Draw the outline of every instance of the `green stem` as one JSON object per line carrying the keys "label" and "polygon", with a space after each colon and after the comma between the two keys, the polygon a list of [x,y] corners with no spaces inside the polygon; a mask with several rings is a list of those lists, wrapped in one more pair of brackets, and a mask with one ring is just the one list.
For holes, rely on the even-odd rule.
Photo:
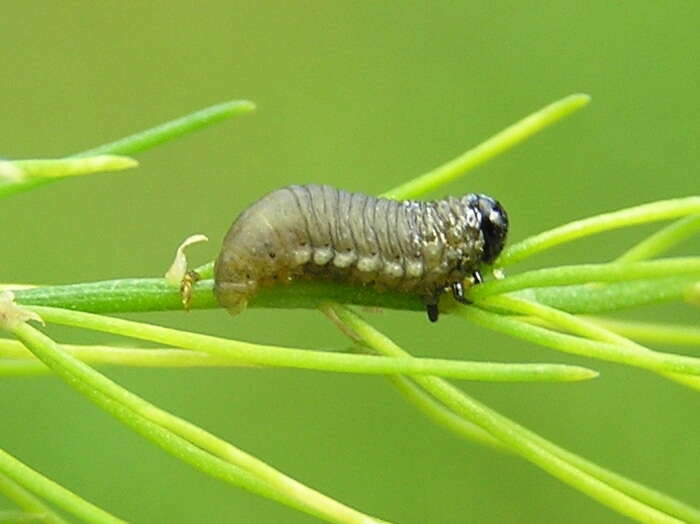
{"label": "green stem", "polygon": [[[89,157],[106,154],[119,155],[130,155],[138,153],[167,141],[208,126],[229,117],[250,112],[255,109],[254,103],[247,101],[230,101],[210,107],[110,143],[105,144],[77,154],[72,156],[81,157]],[[35,188],[54,181],[56,179],[42,178],[40,179],[31,179],[16,183],[0,184],[0,198],[6,196]]]}
{"label": "green stem", "polygon": [[214,262],[212,261],[198,267],[194,270],[199,276],[202,279],[209,279],[213,278],[214,268]]}
{"label": "green stem", "polygon": [[11,510],[9,511],[0,511],[0,524],[17,524],[40,523],[45,522],[44,515]]}
{"label": "green stem", "polygon": [[542,346],[551,348],[562,352],[621,363],[657,372],[668,372],[695,375],[700,375],[700,359],[691,357],[655,352],[640,352],[625,346],[589,340],[552,331],[538,326],[534,326],[513,318],[483,310],[477,307],[469,306],[464,306],[456,309],[456,313],[466,319],[480,325]]}
{"label": "green stem", "polygon": [[21,486],[79,518],[89,523],[102,524],[117,524],[125,522],[83,499],[51,480],[38,473],[4,451],[0,449],[0,473],[4,475]]}
{"label": "green stem", "polygon": [[0,161],[0,197],[18,192],[24,191],[45,183],[71,177],[124,170],[139,165],[136,161],[128,157],[109,155],[99,155],[99,156],[80,158],[48,159]]}
{"label": "green stem", "polygon": [[690,325],[674,325],[655,323],[613,319],[597,317],[587,317],[588,320],[604,328],[634,340],[670,345],[694,347],[700,347],[700,328]]}
{"label": "green stem", "polygon": [[631,248],[622,255],[616,259],[617,262],[634,262],[649,259],[667,251],[676,245],[684,241],[691,236],[700,231],[700,215],[685,217],[663,228],[657,232]]}
{"label": "green stem", "polygon": [[658,278],[670,276],[693,275],[700,279],[700,257],[681,257],[681,258],[625,263],[614,262],[603,264],[587,264],[564,266],[535,270],[522,273],[500,280],[491,280],[470,289],[469,298],[474,301],[485,297],[529,288],[557,286],[595,282],[620,282],[650,278]]}
{"label": "green stem", "polygon": [[41,521],[45,524],[69,524],[61,517],[42,501],[30,492],[4,474],[0,473],[0,492],[7,498],[15,503],[20,508],[28,513],[41,516]]}
{"label": "green stem", "polygon": [[[558,447],[497,413],[453,387],[445,381],[435,377],[421,376],[413,379],[417,384],[460,416],[478,425],[524,458],[568,484],[622,514],[642,522],[677,524],[681,522],[700,522],[700,512],[693,508],[664,494],[646,487],[607,470]],[[407,356],[406,352],[354,314],[348,325],[365,343],[383,355],[394,356]]]}
{"label": "green stem", "polygon": [[343,372],[374,374],[433,374],[469,380],[509,381],[518,380],[581,380],[591,378],[597,375],[593,371],[575,366],[566,366],[546,364],[509,364],[457,361],[438,359],[396,359],[363,355],[342,354],[255,344],[231,340],[86,313],[34,306],[27,308],[37,313],[47,322],[107,332],[225,357],[251,364]]}
{"label": "green stem", "polygon": [[343,515],[333,514],[329,515],[302,497],[304,493],[295,489],[299,484],[286,484],[286,478],[277,477],[275,486],[237,465],[224,461],[200,448],[160,424],[164,422],[181,427],[190,425],[163,411],[126,390],[60,349],[53,341],[37,330],[25,323],[19,323],[11,328],[16,337],[43,362],[53,370],[70,385],[106,411],[168,452],[196,468],[216,478],[331,522],[354,524],[378,522],[347,507]]}
{"label": "green stem", "polygon": [[545,107],[526,117],[486,140],[477,146],[445,164],[384,193],[382,196],[394,199],[406,199],[415,197],[437,188],[455,179],[481,164],[513,147],[538,132],[567,116],[574,111],[584,106],[590,101],[590,96],[583,94],[575,94],[566,97]]}
{"label": "green stem", "polygon": [[[665,274],[682,274],[696,269],[698,257],[644,262],[562,266],[512,275],[501,281],[490,281],[470,289],[470,297],[475,300],[483,296],[538,286],[548,286],[533,290],[540,302],[573,313],[594,313],[659,302],[682,299],[687,287],[700,280],[699,276],[671,277],[660,278]],[[168,284],[161,278],[126,279],[69,285],[28,288],[14,291],[17,304],[56,307],[96,313],[112,313],[150,311],[182,311],[181,297],[178,289]],[[298,281],[287,285],[267,288],[251,299],[250,307],[315,309],[329,301],[341,303],[401,310],[423,311],[425,307],[417,296],[396,292],[377,292],[370,288],[324,282]],[[212,293],[213,280],[206,280],[196,283],[191,309],[218,307]],[[601,286],[573,286],[576,282],[611,281],[616,279],[624,280]],[[642,280],[644,275],[653,276],[654,280]],[[632,278],[641,280],[624,282]],[[555,284],[568,284],[561,288]]]}
{"label": "green stem", "polygon": [[[13,291],[17,303],[27,305],[44,305],[97,313],[137,312],[154,311],[183,311],[182,300],[179,289],[167,283],[164,278],[140,278],[138,279],[121,279],[106,281],[65,285],[37,287]],[[213,280],[199,282],[195,285],[191,309],[211,308],[217,307],[212,291]]]}
{"label": "green stem", "polygon": [[51,371],[39,361],[28,361],[24,360],[20,361],[16,360],[0,360],[0,377],[28,377],[47,374]]}
{"label": "green stem", "polygon": [[[35,287],[15,290],[16,303],[26,305],[50,306],[96,313],[107,313],[161,311],[183,311],[182,299],[178,288],[169,284],[162,278],[136,278],[52,286]],[[297,281],[287,284],[263,289],[251,299],[249,307],[278,308],[295,308],[316,309],[325,302],[330,301],[417,311],[424,311],[425,307],[419,297],[405,293],[393,292],[379,293],[370,288],[328,282]],[[194,287],[191,309],[218,308],[213,292],[213,280],[201,280]]]}
{"label": "green stem", "polygon": [[575,221],[545,232],[535,235],[506,248],[496,262],[497,265],[504,266],[520,261],[546,249],[587,236],[605,231],[641,224],[700,214],[700,196],[689,197],[655,202],[595,216]]}
{"label": "green stem", "polygon": [[231,117],[252,112],[256,108],[254,103],[246,100],[230,101],[214,105],[123,138],[76,154],[75,156],[93,156],[99,154],[108,154],[131,155],[138,153],[179,137],[207,127]]}
{"label": "green stem", "polygon": [[[483,304],[491,307],[504,308],[525,315],[533,315],[573,334],[608,343],[630,348],[633,352],[647,354],[660,355],[663,359],[665,354],[655,352],[624,337],[614,333],[583,318],[574,316],[547,306],[522,299],[514,296],[503,295],[486,299]],[[700,376],[694,376],[672,373],[660,373],[665,377],[700,391]]]}
{"label": "green stem", "polygon": [[472,442],[487,446],[499,451],[511,451],[503,443],[495,438],[479,426],[457,415],[435,400],[407,378],[399,376],[387,377],[401,395],[436,423]]}
{"label": "green stem", "polygon": [[122,170],[138,166],[138,162],[128,157],[111,155],[100,155],[80,158],[46,159],[18,160],[10,162],[22,171],[22,177],[35,178],[61,178]]}
{"label": "green stem", "polygon": [[615,282],[602,285],[593,284],[545,287],[528,290],[521,292],[539,302],[570,313],[585,313],[590,314],[617,311],[627,308],[667,302],[684,300],[689,290],[700,280],[698,276],[676,277],[658,278],[651,280],[640,280],[625,282]]}
{"label": "green stem", "polygon": [[[62,344],[62,348],[71,355],[84,362],[93,364],[144,367],[236,367],[247,366],[244,363],[227,358],[215,356],[200,352],[167,348],[159,349],[132,348],[111,346]],[[15,362],[21,362],[27,359],[35,361],[35,357],[22,345],[15,341],[0,339],[0,363],[5,359],[10,359]]]}

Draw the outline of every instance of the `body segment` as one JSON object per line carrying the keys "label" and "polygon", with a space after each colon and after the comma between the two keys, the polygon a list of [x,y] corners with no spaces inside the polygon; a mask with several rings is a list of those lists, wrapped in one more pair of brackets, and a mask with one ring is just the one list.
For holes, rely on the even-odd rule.
{"label": "body segment", "polygon": [[254,203],[235,220],[224,240],[215,268],[215,294],[220,304],[235,313],[243,309],[249,300],[261,287],[303,278],[333,280],[414,294],[421,297],[426,305],[430,319],[434,321],[438,317],[437,303],[439,295],[449,287],[456,299],[463,300],[463,281],[472,276],[479,282],[478,270],[481,263],[493,261],[502,249],[508,227],[507,214],[496,201],[484,195],[471,194],[434,201],[395,201],[318,185],[295,186],[275,190]]}

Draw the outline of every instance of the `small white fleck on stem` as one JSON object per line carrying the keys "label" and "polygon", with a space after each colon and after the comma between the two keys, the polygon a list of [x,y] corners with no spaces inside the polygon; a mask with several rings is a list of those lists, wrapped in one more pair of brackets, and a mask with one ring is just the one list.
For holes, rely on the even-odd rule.
{"label": "small white fleck on stem", "polygon": [[0,180],[3,180],[11,182],[15,182],[19,181],[23,179],[25,174],[23,170],[12,162],[8,161],[0,161]]}

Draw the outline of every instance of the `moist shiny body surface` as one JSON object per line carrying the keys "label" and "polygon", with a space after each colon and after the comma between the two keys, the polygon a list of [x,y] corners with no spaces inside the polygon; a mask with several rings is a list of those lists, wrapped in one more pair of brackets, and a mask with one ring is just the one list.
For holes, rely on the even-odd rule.
{"label": "moist shiny body surface", "polygon": [[215,293],[220,304],[235,313],[244,308],[248,301],[261,287],[303,278],[332,280],[415,294],[423,298],[431,320],[437,320],[437,299],[446,288],[451,288],[458,300],[463,295],[462,282],[472,275],[479,281],[478,269],[481,263],[493,261],[502,248],[507,230],[507,215],[496,201],[484,195],[471,194],[434,201],[399,201],[348,192],[328,186],[314,185],[295,185],[275,190],[254,203],[235,220],[224,240],[215,268]]}

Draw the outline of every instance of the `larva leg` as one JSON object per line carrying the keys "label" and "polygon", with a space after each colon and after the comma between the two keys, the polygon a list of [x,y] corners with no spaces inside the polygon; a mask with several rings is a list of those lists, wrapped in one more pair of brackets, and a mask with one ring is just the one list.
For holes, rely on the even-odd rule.
{"label": "larva leg", "polygon": [[426,297],[425,300],[426,309],[428,317],[431,322],[436,322],[439,316],[438,301],[438,296],[437,292],[436,294]]}
{"label": "larva leg", "polygon": [[451,284],[451,288],[452,294],[455,300],[460,303],[469,305],[471,302],[465,298],[464,293],[464,285],[462,281],[458,281]]}
{"label": "larva leg", "polygon": [[182,279],[180,286],[180,290],[181,300],[185,311],[189,311],[191,307],[192,295],[194,286],[201,278],[199,274],[193,270],[187,271]]}
{"label": "larva leg", "polygon": [[480,272],[477,270],[472,273],[472,277],[474,284],[479,284],[483,282],[483,278]]}

